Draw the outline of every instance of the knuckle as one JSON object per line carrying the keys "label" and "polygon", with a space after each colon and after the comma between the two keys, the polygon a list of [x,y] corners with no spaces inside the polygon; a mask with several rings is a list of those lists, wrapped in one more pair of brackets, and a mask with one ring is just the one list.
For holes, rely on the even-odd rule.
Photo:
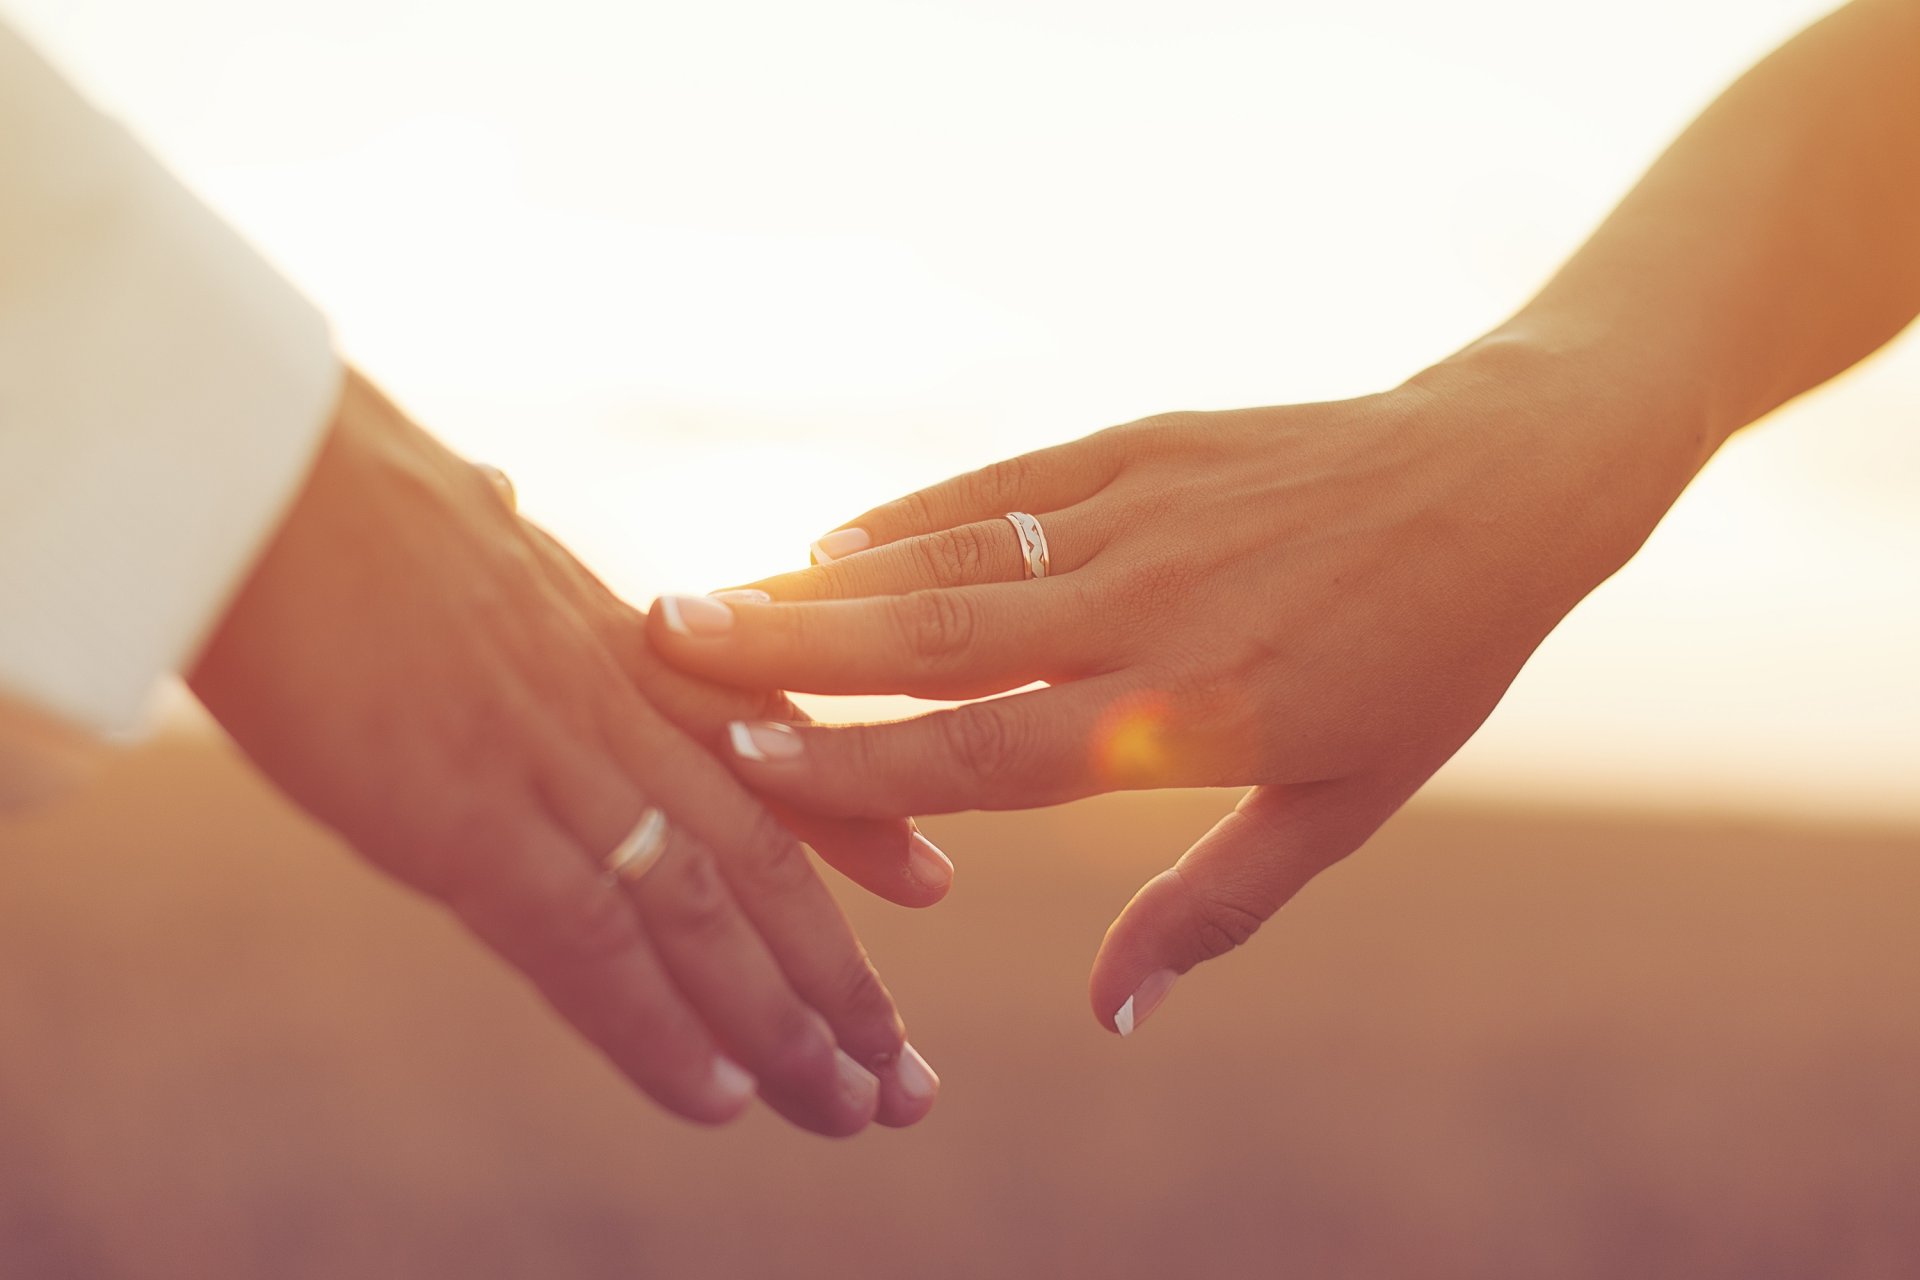
{"label": "knuckle", "polygon": [[992,508],[1017,506],[1022,496],[1030,490],[1034,467],[1033,460],[1024,454],[998,461],[971,473],[968,479],[973,506],[983,511]]}
{"label": "knuckle", "polygon": [[655,868],[649,879],[659,878],[657,898],[662,927],[704,942],[709,942],[730,930],[733,918],[733,902],[720,871],[711,855],[703,849],[683,849],[680,856],[666,860]]}
{"label": "knuckle", "polygon": [[972,646],[977,619],[974,609],[965,599],[948,591],[919,591],[903,597],[895,612],[902,630],[901,639],[907,653],[921,663],[930,665],[946,663]]}
{"label": "knuckle", "polygon": [[1205,415],[1194,411],[1174,411],[1154,415],[1125,425],[1115,438],[1129,461],[1149,461],[1174,455],[1203,428]]}
{"label": "knuckle", "polygon": [[524,755],[524,708],[509,705],[508,699],[490,690],[479,696],[462,699],[443,710],[444,718],[435,737],[441,751],[441,765],[456,777],[497,777],[515,767]]}
{"label": "knuckle", "polygon": [[1252,938],[1264,921],[1260,913],[1223,896],[1189,889],[1195,908],[1191,918],[1192,942],[1199,953],[1209,958],[1216,958],[1243,945]]}
{"label": "knuckle", "polygon": [[861,1044],[867,1056],[896,1053],[905,1041],[905,1027],[890,993],[866,956],[861,953],[846,963],[833,980],[834,1006],[846,1023],[859,1028]]}
{"label": "knuckle", "polygon": [[1191,568],[1174,559],[1157,557],[1129,567],[1128,573],[1121,578],[1116,589],[1117,602],[1127,617],[1179,617],[1185,612],[1173,607],[1186,600],[1194,585],[1195,575]]}
{"label": "knuckle", "polygon": [[634,944],[637,938],[637,928],[630,908],[623,895],[612,891],[601,891],[597,888],[581,894],[556,916],[549,931],[554,949],[564,961],[583,967],[594,966],[612,960]]}
{"label": "knuckle", "polygon": [[1185,734],[1197,741],[1239,743],[1249,736],[1249,731],[1262,717],[1255,701],[1250,695],[1251,682],[1241,673],[1202,669],[1189,672],[1165,683],[1178,691],[1179,715]]}
{"label": "knuckle", "polygon": [[[493,880],[501,855],[511,851],[520,814],[500,799],[477,797],[463,802],[434,825],[430,838],[392,850],[396,856],[380,858],[381,864],[414,888],[450,905],[464,903]],[[356,844],[366,847],[373,842],[356,840]],[[503,788],[499,795],[513,794]]]}
{"label": "knuckle", "polygon": [[781,593],[784,598],[807,600],[840,600],[860,597],[871,593],[866,587],[865,564],[857,560],[852,562],[840,561],[816,566],[792,575],[790,580],[794,589]]}
{"label": "knuckle", "polygon": [[939,523],[927,492],[923,490],[910,493],[891,504],[891,512],[908,530],[925,530],[938,527]]}
{"label": "knuckle", "polygon": [[1018,749],[1015,732],[1007,717],[989,704],[942,713],[939,720],[947,754],[965,774],[979,782],[992,783],[1012,773]]}
{"label": "knuckle", "polygon": [[979,530],[973,526],[960,526],[917,539],[911,544],[923,579],[939,587],[955,587],[980,581],[984,566],[984,546]]}
{"label": "knuckle", "polygon": [[756,821],[744,842],[747,854],[738,864],[740,873],[746,881],[744,888],[757,896],[778,897],[790,896],[807,889],[816,878],[810,858],[801,844],[770,818],[764,817]]}
{"label": "knuckle", "polygon": [[824,1020],[814,1011],[797,1003],[793,1003],[776,1016],[768,1049],[759,1065],[763,1075],[789,1082],[829,1079],[835,1072],[835,1042]]}

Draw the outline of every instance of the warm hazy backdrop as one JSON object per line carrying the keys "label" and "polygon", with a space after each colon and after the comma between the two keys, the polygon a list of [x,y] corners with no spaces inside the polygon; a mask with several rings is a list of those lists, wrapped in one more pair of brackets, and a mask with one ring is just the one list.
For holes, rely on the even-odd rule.
{"label": "warm hazy backdrop", "polygon": [[[1113,912],[1233,801],[1222,792],[1114,797],[1035,815],[965,815],[928,824],[960,868],[951,901],[923,916],[847,896],[947,1090],[927,1125],[835,1146],[758,1117],[711,1135],[652,1112],[436,911],[382,882],[269,794],[190,711],[53,811],[0,827],[0,1276],[8,1280],[508,1280],[1256,1276],[1607,1280],[1888,1280],[1920,1274],[1920,416],[1920,343],[1911,342],[1734,442],[1635,562],[1552,637],[1480,737],[1368,849],[1315,884],[1246,951],[1184,981],[1152,1024],[1124,1044],[1095,1026],[1083,995],[1087,961]],[[525,504],[633,597],[751,578],[802,561],[809,539],[878,499],[996,457],[1153,412],[1334,397],[1388,386],[1497,321],[1553,268],[1678,127],[1742,67],[1825,7],[1816,0],[1357,0],[817,0],[0,0],[331,312],[344,350],[458,448],[510,470]]]}
{"label": "warm hazy backdrop", "polygon": [[[4,0],[6,5],[330,309],[345,349],[442,434],[515,474],[529,510],[581,546],[612,581],[639,596],[757,577],[802,560],[810,538],[878,500],[968,466],[1151,412],[1326,398],[1378,390],[1462,344],[1523,300],[1689,117],[1746,65],[1829,6],[1821,0],[1629,0],[1574,6],[1521,0],[1187,0],[710,0],[681,4],[546,0]],[[1438,785],[1472,792],[1765,806],[1781,812],[1920,816],[1920,573],[1920,347],[1913,343],[1732,445],[1634,566],[1582,608],[1522,677],[1514,696]]]}

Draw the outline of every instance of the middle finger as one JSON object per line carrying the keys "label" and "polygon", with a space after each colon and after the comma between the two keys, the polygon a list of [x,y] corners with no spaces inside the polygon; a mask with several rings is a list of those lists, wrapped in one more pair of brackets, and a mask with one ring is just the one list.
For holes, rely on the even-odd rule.
{"label": "middle finger", "polygon": [[1110,669],[1125,632],[1095,623],[1094,601],[1082,574],[1040,581],[917,591],[906,595],[770,604],[702,597],[663,598],[649,615],[648,635],[656,650],[681,669],[723,683],[837,695],[895,693],[927,698],[963,700],[999,693],[1037,681],[1060,682]]}

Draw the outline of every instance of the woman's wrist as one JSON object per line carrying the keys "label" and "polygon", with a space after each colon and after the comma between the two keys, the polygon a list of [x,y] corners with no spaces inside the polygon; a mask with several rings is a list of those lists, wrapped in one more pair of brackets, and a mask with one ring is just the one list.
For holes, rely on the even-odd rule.
{"label": "woman's wrist", "polygon": [[1565,340],[1546,327],[1521,320],[1495,331],[1412,378],[1395,393],[1413,397],[1418,410],[1475,431],[1492,431],[1496,447],[1523,462],[1526,487],[1542,512],[1551,512],[1552,560],[1576,593],[1567,607],[1622,566],[1634,554],[1723,438],[1702,399],[1681,373],[1667,371],[1657,357],[1613,349],[1604,344]]}

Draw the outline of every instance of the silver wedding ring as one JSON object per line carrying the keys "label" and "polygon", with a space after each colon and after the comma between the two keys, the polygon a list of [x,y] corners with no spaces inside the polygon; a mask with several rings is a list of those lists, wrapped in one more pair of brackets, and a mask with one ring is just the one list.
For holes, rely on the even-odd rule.
{"label": "silver wedding ring", "polygon": [[1008,512],[1005,517],[1013,527],[1020,541],[1026,579],[1035,579],[1049,576],[1050,558],[1046,536],[1037,518],[1026,512]]}
{"label": "silver wedding ring", "polygon": [[668,842],[669,824],[664,814],[658,808],[648,807],[628,835],[603,859],[604,879],[610,886],[622,880],[635,882],[654,865],[665,850]]}

